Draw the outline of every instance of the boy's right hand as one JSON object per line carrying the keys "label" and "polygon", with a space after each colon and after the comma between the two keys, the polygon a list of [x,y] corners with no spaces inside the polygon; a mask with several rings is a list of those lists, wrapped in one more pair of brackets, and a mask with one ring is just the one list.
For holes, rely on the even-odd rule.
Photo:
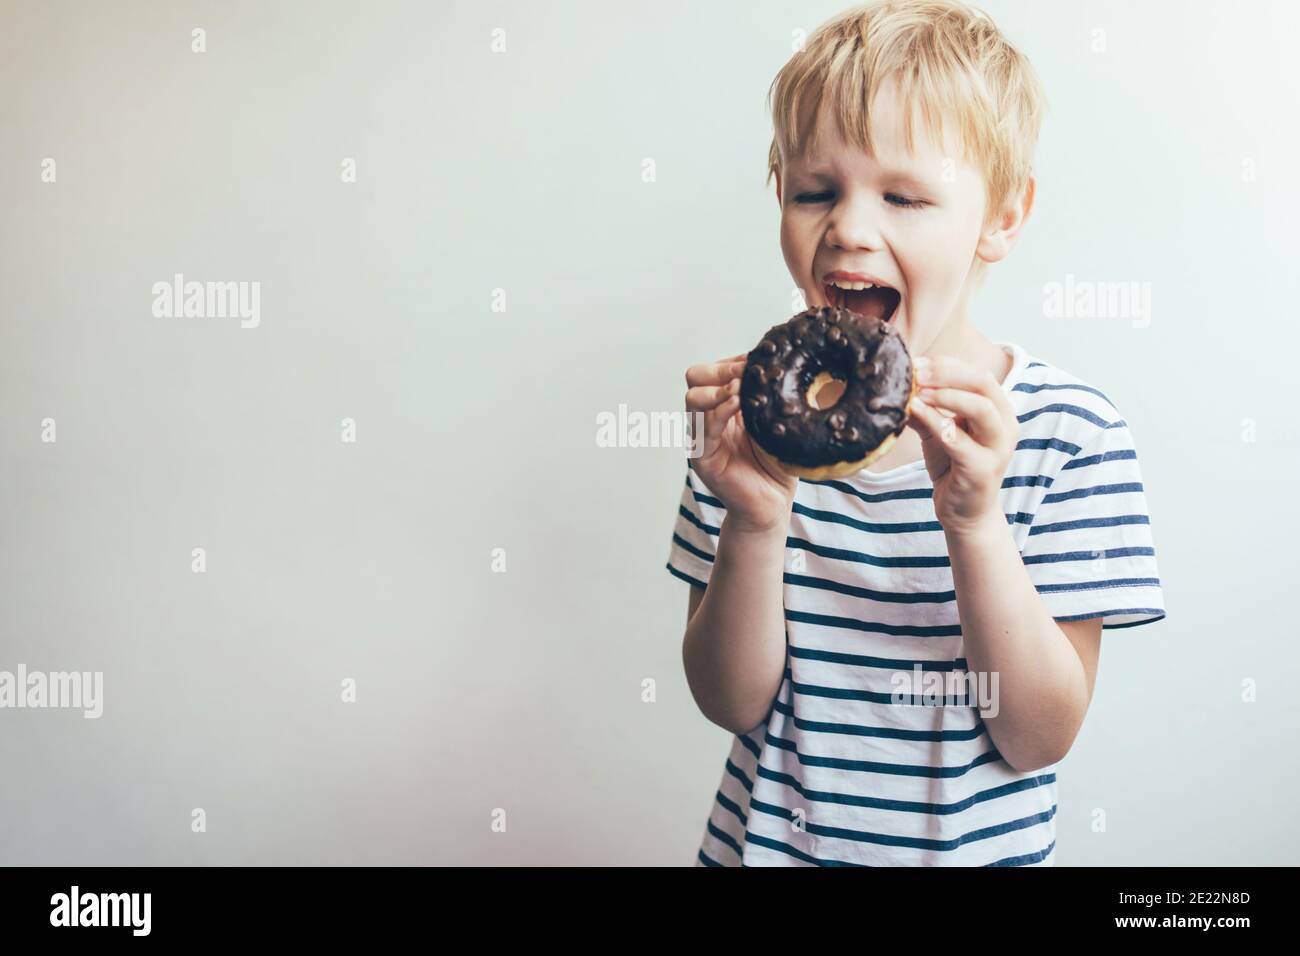
{"label": "boy's right hand", "polygon": [[753,442],[745,428],[740,412],[740,387],[747,356],[742,354],[727,359],[693,365],[686,372],[686,408],[688,412],[702,412],[704,416],[704,436],[699,456],[694,459],[694,469],[712,492],[723,502],[731,526],[753,531],[770,531],[787,525],[799,479],[782,471],[772,457]]}

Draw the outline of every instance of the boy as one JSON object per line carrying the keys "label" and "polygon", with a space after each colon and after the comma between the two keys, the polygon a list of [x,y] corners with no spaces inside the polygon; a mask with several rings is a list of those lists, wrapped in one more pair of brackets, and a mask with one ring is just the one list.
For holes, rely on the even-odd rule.
{"label": "boy", "polygon": [[[686,410],[704,412],[704,447],[689,465],[667,569],[691,584],[682,655],[691,692],[706,717],[736,734],[695,865],[1055,865],[1056,764],[1075,740],[1092,696],[1102,628],[1129,627],[1165,616],[1145,498],[1130,429],[1103,393],[1012,343],[992,343],[966,319],[967,301],[987,265],[1009,254],[1032,208],[1035,182],[1031,169],[1043,99],[1031,66],[983,14],[946,0],[885,0],[848,11],[819,29],[779,73],[771,89],[775,135],[768,161],[781,210],[781,243],[787,266],[811,307],[861,303],[855,284],[874,279],[902,293],[891,321],[910,349],[921,386],[908,427],[882,458],[845,480],[808,481],[787,477],[751,443],[738,410],[743,354],[687,370]],[[813,399],[825,408],[836,399],[832,385]]]}

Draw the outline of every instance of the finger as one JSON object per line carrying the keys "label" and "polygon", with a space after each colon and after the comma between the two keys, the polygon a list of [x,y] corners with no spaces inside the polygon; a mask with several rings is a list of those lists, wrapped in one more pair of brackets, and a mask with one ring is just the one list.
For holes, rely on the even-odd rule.
{"label": "finger", "polygon": [[739,395],[733,395],[705,415],[705,438],[703,455],[707,456],[713,453],[727,424],[739,409],[740,405],[740,399]]}
{"label": "finger", "polygon": [[958,426],[954,418],[945,415],[933,406],[918,398],[909,405],[912,418],[920,423],[924,429],[923,440],[935,439],[941,442],[944,449],[953,461],[969,464],[978,452],[980,447],[970,435]]}
{"label": "finger", "polygon": [[742,374],[745,366],[744,355],[716,362],[709,362],[696,364],[687,369],[685,378],[688,386],[721,385]]}
{"label": "finger", "polygon": [[685,396],[685,403],[687,411],[694,411],[707,412],[732,396],[739,396],[740,379],[733,379],[729,382],[718,385],[704,385],[693,387],[688,389]]}
{"label": "finger", "polygon": [[957,388],[936,388],[927,386],[920,391],[919,397],[927,404],[954,412],[963,418],[975,440],[987,447],[994,447],[1001,440],[1003,423],[997,407],[990,399],[983,395]]}
{"label": "finger", "polygon": [[981,395],[998,405],[1006,401],[1005,391],[994,375],[989,371],[952,356],[926,356],[927,361],[917,366],[918,385],[945,388],[958,388]]}

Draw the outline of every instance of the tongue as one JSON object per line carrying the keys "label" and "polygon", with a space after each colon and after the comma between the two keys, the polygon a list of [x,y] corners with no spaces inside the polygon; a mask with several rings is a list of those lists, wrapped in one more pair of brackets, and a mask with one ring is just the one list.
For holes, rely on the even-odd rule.
{"label": "tongue", "polygon": [[900,300],[900,294],[893,290],[874,287],[859,291],[844,291],[844,308],[864,316],[886,321],[891,318]]}

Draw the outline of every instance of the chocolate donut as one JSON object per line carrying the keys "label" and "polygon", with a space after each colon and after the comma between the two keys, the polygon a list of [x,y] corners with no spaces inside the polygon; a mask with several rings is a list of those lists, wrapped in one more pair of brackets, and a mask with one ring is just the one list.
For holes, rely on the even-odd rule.
{"label": "chocolate donut", "polygon": [[[740,390],[743,421],[752,439],[790,475],[813,479],[843,477],[858,471],[883,454],[905,427],[915,385],[910,355],[900,335],[885,321],[840,308],[811,308],[770,329],[748,356]],[[808,400],[832,378],[847,383],[836,404],[818,409]]]}

